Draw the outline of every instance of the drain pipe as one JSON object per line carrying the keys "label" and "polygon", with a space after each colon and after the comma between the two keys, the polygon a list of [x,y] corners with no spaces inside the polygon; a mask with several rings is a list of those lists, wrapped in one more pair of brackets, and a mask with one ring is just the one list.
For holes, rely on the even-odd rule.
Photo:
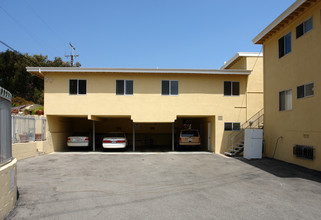
{"label": "drain pipe", "polygon": [[281,136],[277,138],[277,140],[276,145],[274,151],[272,159],[273,158],[274,158],[277,148],[279,140],[283,138],[283,136]]}

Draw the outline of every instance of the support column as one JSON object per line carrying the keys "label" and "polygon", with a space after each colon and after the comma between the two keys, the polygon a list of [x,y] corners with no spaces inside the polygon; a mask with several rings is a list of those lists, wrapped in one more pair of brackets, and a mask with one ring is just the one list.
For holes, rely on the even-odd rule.
{"label": "support column", "polygon": [[174,123],[172,123],[172,151],[176,150],[175,149],[175,145],[174,147],[175,143],[174,137],[175,139],[174,130]]}
{"label": "support column", "polygon": [[93,145],[93,151],[95,152],[96,151],[95,140],[95,122],[93,119],[93,143],[92,141]]}
{"label": "support column", "polygon": [[135,125],[133,122],[133,152],[135,152]]}

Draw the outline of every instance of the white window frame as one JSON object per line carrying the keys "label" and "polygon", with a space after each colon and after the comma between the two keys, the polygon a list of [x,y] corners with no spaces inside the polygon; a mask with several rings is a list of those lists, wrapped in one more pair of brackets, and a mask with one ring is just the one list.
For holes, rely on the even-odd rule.
{"label": "white window frame", "polygon": [[[292,89],[287,89],[289,90],[284,90],[279,92],[279,109],[280,112],[285,111],[293,110],[292,109],[292,104],[293,94]],[[285,94],[285,100],[284,98],[285,103],[284,104],[285,108],[282,110],[280,107],[281,107],[280,104],[281,104],[280,101],[280,95],[283,91]],[[287,100],[287,96],[290,91],[291,93],[291,98],[289,99],[290,101],[290,103],[287,102],[288,98]],[[286,107],[288,106],[289,108]]]}
{"label": "white window frame", "polygon": [[[85,79],[69,79],[69,95],[73,96],[78,95],[82,95],[80,96],[84,95],[87,95],[87,90],[88,86],[87,85],[87,80]],[[76,80],[77,82],[77,94],[71,94],[70,91],[70,81],[72,80]],[[79,81],[82,80],[86,81],[86,93],[84,94],[79,94]]]}
{"label": "white window frame", "polygon": [[[298,34],[296,33],[296,40],[297,39],[301,37],[310,31],[313,30],[313,16],[303,22],[301,23],[296,27],[296,31],[297,32],[297,28],[298,27],[301,25],[303,26],[303,31],[302,35],[298,36],[297,35]],[[310,21],[311,19],[312,25],[311,29],[307,30],[306,29],[306,25],[308,21]]]}
{"label": "white window frame", "polygon": [[[280,38],[279,37],[278,43],[279,59],[292,52],[292,33],[290,32],[284,35]],[[280,55],[280,46],[279,41],[280,43],[281,38],[283,38],[283,44],[284,48],[283,53],[284,54]],[[290,49],[291,50],[287,51],[288,48],[287,47],[286,39],[288,38],[286,38],[289,34],[290,36]]]}
{"label": "white window frame", "polygon": [[[240,122],[225,122],[224,125],[224,131],[240,131],[241,129],[241,124]],[[226,130],[225,128],[225,124],[228,124],[226,123],[230,123],[232,126],[232,130]],[[239,124],[239,127],[240,129],[233,129],[234,128],[234,124]]]}
{"label": "white window frame", "polygon": [[[133,96],[134,94],[134,80],[127,80],[121,79],[117,79],[116,81],[115,94],[118,96]],[[124,81],[124,94],[117,94],[117,81]],[[127,86],[126,86],[128,81],[132,81],[133,83],[133,93],[131,94],[127,94]]]}
{"label": "white window frame", "polygon": [[[161,85],[161,95],[164,96],[178,96],[179,94],[179,80],[162,80]],[[165,81],[169,81],[169,94],[164,94],[162,93],[163,83]],[[178,91],[177,94],[172,94],[171,87],[171,83],[175,81],[176,83],[177,81],[177,88],[178,86],[177,91]]]}
{"label": "white window frame", "polygon": [[[304,99],[302,98],[313,97],[314,95],[314,82],[309,82],[311,83],[304,84],[297,87],[297,89],[302,86],[304,87],[304,93],[303,97],[299,97],[301,98],[298,97],[298,92],[297,95],[297,99]],[[313,95],[306,95],[306,88],[309,84],[310,85],[313,84]]]}
{"label": "white window frame", "polygon": [[[223,95],[227,97],[232,96],[236,97],[239,96],[240,96],[241,85],[240,81],[224,81],[223,84]],[[225,82],[230,82],[231,84],[231,95],[225,95],[225,90],[224,86]],[[235,83],[235,82],[239,83],[239,88],[238,95],[233,95],[233,83]]]}

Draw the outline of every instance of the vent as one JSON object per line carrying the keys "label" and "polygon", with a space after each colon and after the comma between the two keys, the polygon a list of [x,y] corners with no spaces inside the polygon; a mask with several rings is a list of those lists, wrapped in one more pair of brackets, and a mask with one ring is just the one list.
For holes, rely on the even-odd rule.
{"label": "vent", "polygon": [[313,146],[296,145],[293,148],[293,154],[297,156],[296,157],[309,159],[312,160],[314,159],[314,150]]}

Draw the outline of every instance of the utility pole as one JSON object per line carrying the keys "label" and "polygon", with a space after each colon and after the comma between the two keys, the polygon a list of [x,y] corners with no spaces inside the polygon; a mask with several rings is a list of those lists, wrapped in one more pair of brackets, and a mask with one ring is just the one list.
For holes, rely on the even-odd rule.
{"label": "utility pole", "polygon": [[74,58],[78,57],[80,55],[78,54],[75,55],[74,52],[75,48],[71,43],[70,41],[69,44],[71,48],[71,50],[70,55],[65,55],[65,57],[70,57],[71,59],[71,67],[75,66],[74,65]]}

